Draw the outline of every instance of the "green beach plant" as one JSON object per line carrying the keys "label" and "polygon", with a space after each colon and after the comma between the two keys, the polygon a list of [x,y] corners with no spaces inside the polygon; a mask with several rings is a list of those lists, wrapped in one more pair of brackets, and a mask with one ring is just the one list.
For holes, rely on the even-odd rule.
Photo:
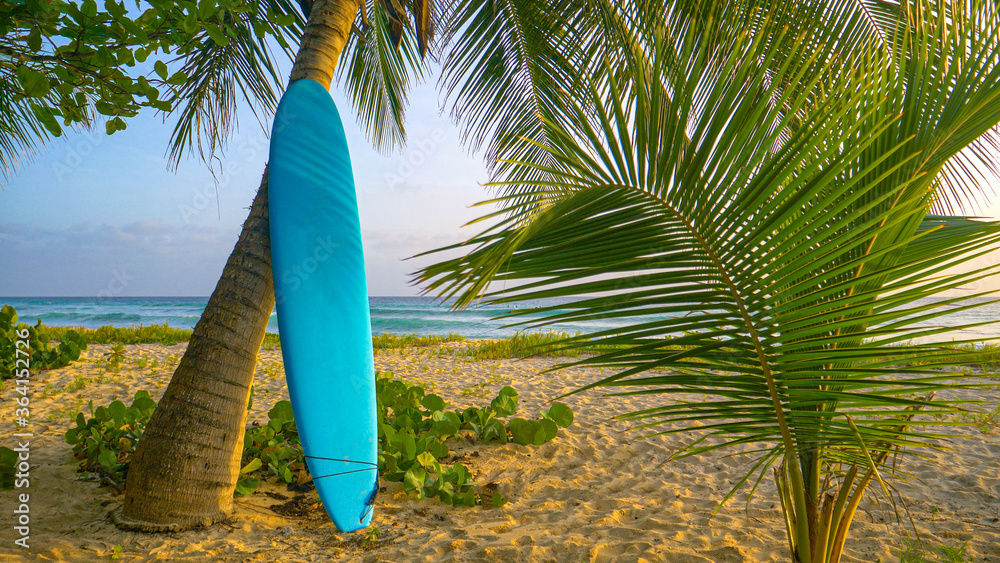
{"label": "green beach plant", "polygon": [[73,328],[63,327],[48,327],[53,339],[59,340],[62,335],[70,331],[80,334],[87,342],[95,344],[131,344],[154,343],[170,346],[190,340],[192,330],[170,327],[168,323],[163,324],[137,325],[122,327],[107,325],[96,328],[77,327]]}
{"label": "green beach plant", "polygon": [[[34,327],[18,321],[16,309],[6,304],[0,310],[0,379],[13,378],[16,372],[24,367],[24,361],[28,360],[29,368],[32,373],[48,369],[63,367],[80,358],[81,351],[87,348],[87,340],[77,332],[72,330],[55,331],[43,325],[39,319]],[[50,345],[53,340],[59,341],[58,347]],[[27,348],[18,345],[18,342],[26,342]],[[28,350],[28,356],[23,355],[24,350]]]}
{"label": "green beach plant", "polygon": [[500,506],[507,501],[485,490],[477,490],[477,483],[471,481],[471,472],[461,463],[446,464],[441,461],[450,454],[446,441],[464,431],[470,431],[473,439],[482,442],[516,443],[523,445],[540,445],[554,438],[559,427],[566,428],[573,422],[572,412],[566,405],[556,403],[535,420],[511,418],[517,411],[518,392],[508,386],[501,388],[488,406],[467,408],[463,410],[446,410],[447,404],[439,395],[426,393],[423,387],[394,378],[391,372],[378,374],[376,391],[379,419],[379,469],[384,480],[403,482],[404,491],[416,493],[419,498],[437,497],[454,505],[473,506],[479,504]]}
{"label": "green beach plant", "polygon": [[477,342],[461,351],[460,355],[469,357],[476,361],[496,360],[510,358],[523,358],[532,356],[573,357],[579,356],[579,349],[561,349],[560,344],[570,335],[564,332],[551,330],[546,332],[524,332],[520,331],[511,336],[499,339],[493,339],[481,342]]}
{"label": "green beach plant", "polygon": [[839,563],[859,504],[870,493],[890,495],[889,479],[906,475],[897,457],[927,448],[940,448],[945,428],[963,405],[945,391],[982,385],[977,375],[936,369],[975,354],[938,340],[950,328],[931,324],[938,316],[983,304],[956,298],[925,300],[995,272],[995,267],[948,272],[1000,244],[1000,223],[927,214],[975,188],[971,175],[1000,118],[1000,13],[993,2],[942,3],[914,0],[868,6],[862,15],[854,2],[833,1],[793,6],[761,2],[713,4],[694,19],[668,9],[657,19],[622,6],[620,36],[632,56],[592,78],[579,69],[587,84],[565,115],[545,119],[545,158],[519,163],[497,181],[499,210],[484,217],[494,225],[460,246],[467,254],[422,269],[416,278],[426,289],[465,307],[478,298],[497,305],[560,297],[560,303],[516,309],[507,318],[543,314],[547,324],[603,319],[629,321],[624,326],[566,338],[559,346],[598,352],[568,364],[612,369],[612,375],[576,391],[608,387],[621,402],[638,395],[664,397],[663,404],[621,416],[649,434],[694,434],[674,459],[726,450],[751,457],[750,469],[721,502],[748,486],[751,498],[769,472],[773,476],[784,517],[792,562]]}
{"label": "green beach plant", "polygon": [[465,340],[463,336],[454,333],[450,333],[446,335],[428,335],[422,336],[414,334],[407,334],[399,335],[388,333],[373,334],[373,346],[375,350],[421,347],[431,346],[451,342],[461,342]]}
{"label": "green beach plant", "polygon": [[113,371],[117,372],[126,360],[125,349],[124,344],[115,344],[109,351],[104,354],[106,368]]}
{"label": "green beach plant", "polygon": [[14,488],[18,461],[18,453],[7,447],[0,446],[0,489],[7,490]]}
{"label": "green beach plant", "polygon": [[929,552],[921,542],[904,537],[904,544],[899,553],[899,563],[963,563],[967,561],[966,554],[968,542],[953,545],[949,544],[943,544],[931,546]]}
{"label": "green beach plant", "polygon": [[310,481],[291,406],[290,401],[278,401],[268,413],[269,422],[265,425],[255,425],[247,430],[244,439],[244,446],[239,480],[236,489],[236,496],[249,494],[259,486],[261,474],[270,475],[285,483],[297,482],[301,484]]}
{"label": "green beach plant", "polygon": [[[427,394],[424,387],[395,379],[391,372],[378,373],[376,389],[379,419],[379,469],[382,479],[393,482],[403,482],[404,490],[417,494],[418,498],[437,498],[451,504],[472,506],[485,503],[495,506],[502,505],[505,500],[477,487],[480,483],[472,482],[470,470],[461,464],[441,463],[450,454],[446,442],[463,431],[470,431],[474,439],[483,442],[515,443],[525,445],[539,445],[554,438],[559,427],[566,428],[573,423],[573,412],[564,404],[556,403],[535,420],[516,418],[503,419],[516,414],[518,393],[510,387],[503,387],[487,407],[445,411],[447,405],[439,395]],[[260,485],[261,473],[272,475],[279,481],[302,485],[310,481],[290,402],[281,400],[268,412],[269,422],[265,425],[254,426],[246,431],[240,477],[236,490],[238,495],[250,494]]]}
{"label": "green beach plant", "polygon": [[79,472],[85,474],[96,473],[110,480],[120,489],[124,484],[131,457],[157,404],[146,391],[137,391],[131,405],[127,407],[122,401],[114,401],[106,406],[98,406],[95,410],[92,401],[89,406],[91,414],[89,419],[81,412],[76,415],[76,426],[68,430],[64,436],[65,443],[73,446],[73,453],[81,460]]}
{"label": "green beach plant", "polygon": [[[194,332],[190,329],[171,328],[167,322],[163,324],[135,325],[120,327],[107,325],[96,328],[74,327],[45,327],[48,337],[52,340],[61,341],[74,334],[91,344],[162,344],[168,346],[189,341]],[[463,336],[452,333],[445,335],[427,335],[421,336],[414,334],[398,335],[387,333],[373,335],[373,346],[375,350],[433,346],[449,342],[460,342],[465,340]],[[261,349],[266,350],[280,349],[280,339],[277,333],[266,333]]]}
{"label": "green beach plant", "polygon": [[361,548],[368,548],[373,547],[377,545],[379,540],[379,536],[382,532],[381,528],[376,526],[369,529],[365,534],[361,541]]}
{"label": "green beach plant", "polygon": [[[540,445],[554,438],[560,428],[568,428],[574,420],[571,408],[556,402],[537,419],[509,418],[517,412],[517,392],[511,387],[502,388],[488,406],[446,411],[447,403],[438,395],[425,393],[425,387],[393,378],[392,372],[378,373],[376,390],[379,416],[379,469],[381,477],[389,481],[402,482],[405,491],[417,493],[418,498],[438,498],[455,506],[483,504],[502,507],[506,499],[472,481],[469,469],[458,463],[450,464],[441,462],[449,455],[447,440],[466,430],[479,442],[514,443],[524,445]],[[65,439],[81,462],[79,472],[86,475],[95,474],[121,488],[129,468],[132,453],[139,442],[156,406],[146,391],[138,391],[130,407],[119,401],[95,408],[90,403],[91,418],[81,412],[76,414],[76,426],[66,432]],[[255,424],[245,430],[240,473],[234,495],[240,496],[252,494],[266,477],[288,484],[305,485],[311,482],[290,402],[284,399],[275,403],[268,413],[268,423]],[[0,484],[8,470],[4,451],[0,449]]]}

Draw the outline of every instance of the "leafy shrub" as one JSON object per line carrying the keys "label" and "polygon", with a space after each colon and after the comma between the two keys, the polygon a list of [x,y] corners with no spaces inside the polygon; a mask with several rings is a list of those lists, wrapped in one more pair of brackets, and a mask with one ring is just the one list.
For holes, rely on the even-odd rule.
{"label": "leafy shrub", "polygon": [[102,326],[95,329],[80,327],[71,329],[64,327],[49,327],[53,338],[57,340],[64,333],[71,330],[77,332],[86,338],[88,342],[98,344],[130,344],[157,343],[167,345],[172,345],[190,340],[193,330],[170,327],[167,322],[163,324],[139,325],[120,327],[109,325]]}
{"label": "leafy shrub", "polygon": [[476,440],[539,445],[555,437],[559,426],[566,427],[572,423],[572,411],[566,406],[558,402],[538,420],[512,418],[505,424],[502,419],[516,413],[518,393],[512,388],[505,385],[487,407],[446,411],[447,403],[437,394],[426,394],[424,388],[394,378],[391,372],[377,375],[376,390],[379,419],[379,467],[382,478],[403,483],[404,491],[416,493],[418,498],[437,497],[450,504],[474,506],[489,499],[496,507],[507,501],[481,490],[477,491],[468,468],[459,463],[449,465],[440,463],[450,453],[445,441],[463,431],[470,431]]}
{"label": "leafy shrub", "polygon": [[269,350],[280,349],[280,338],[278,334],[274,333],[266,333],[261,348],[264,350]]}
{"label": "leafy shrub", "polygon": [[[473,506],[487,502],[499,507],[507,501],[471,481],[471,472],[462,463],[448,464],[440,462],[450,454],[446,441],[466,431],[477,441],[539,445],[555,437],[559,427],[567,428],[573,421],[573,413],[565,404],[555,403],[537,419],[508,418],[516,413],[518,393],[508,385],[502,388],[488,406],[446,411],[447,404],[439,395],[426,393],[423,387],[395,379],[390,371],[376,377],[379,438],[379,470],[383,479],[402,483],[406,492],[415,492],[419,498],[437,497],[450,504]],[[130,408],[116,400],[106,407],[91,408],[92,417],[88,421],[83,413],[78,413],[75,427],[66,432],[65,440],[82,460],[80,471],[101,473],[117,483],[124,483],[132,453],[156,405],[147,392],[138,391]],[[258,488],[262,479],[271,476],[284,483],[302,485],[311,482],[290,402],[278,401],[268,413],[268,424],[249,427],[245,433],[240,475],[235,492],[237,496],[250,494]]]}
{"label": "leafy shrub", "polygon": [[125,349],[123,344],[117,344],[112,347],[110,351],[104,354],[104,356],[107,368],[116,372],[120,369],[121,365],[125,362]]}
{"label": "leafy shrub", "polygon": [[930,546],[930,552],[925,551],[925,547],[918,541],[904,538],[904,544],[899,553],[900,563],[962,563],[966,561],[968,542],[954,545],[944,544]]}
{"label": "leafy shrub", "polygon": [[[96,328],[88,328],[46,327],[53,340],[61,340],[70,330],[85,338],[87,342],[98,344],[132,344],[153,343],[172,345],[189,341],[193,333],[191,329],[175,328],[165,324],[137,325],[122,327],[107,325]],[[407,347],[425,347],[447,342],[462,341],[464,337],[457,334],[418,336],[414,334],[400,335],[385,333],[373,335],[373,349],[393,349]],[[263,350],[280,349],[280,339],[277,333],[266,333],[262,345]]]}
{"label": "leafy shrub", "polygon": [[[12,378],[16,370],[24,367],[24,361],[18,366],[18,341],[28,340],[28,358],[30,362],[30,369],[35,372],[47,369],[59,368],[79,359],[82,350],[86,349],[87,341],[78,332],[71,330],[60,331],[58,338],[54,338],[50,327],[43,326],[40,319],[35,326],[19,323],[16,308],[6,304],[0,310],[0,379]],[[27,330],[27,339],[18,337],[18,332],[22,333]],[[51,344],[52,340],[58,340],[60,344],[54,348]],[[22,350],[21,360],[26,359]]]}
{"label": "leafy shrub", "polygon": [[96,472],[105,475],[117,484],[123,484],[126,476],[131,456],[139,439],[140,439],[156,405],[147,391],[138,391],[135,395],[131,406],[126,407],[122,401],[114,401],[108,406],[100,406],[95,409],[90,405],[92,417],[88,420],[83,413],[78,413],[75,427],[66,432],[65,441],[72,446],[76,457],[81,459],[80,472]]}
{"label": "leafy shrub", "polygon": [[375,350],[384,349],[393,349],[411,347],[426,347],[449,342],[464,341],[465,337],[459,334],[451,333],[444,335],[435,335],[419,336],[415,334],[408,334],[398,335],[390,333],[373,334],[373,346]]}
{"label": "leafy shrub", "polygon": [[[446,411],[447,403],[438,395],[426,393],[423,387],[396,379],[389,372],[377,375],[376,386],[379,428],[379,465],[381,476],[388,481],[402,482],[407,492],[416,492],[419,498],[437,497],[452,504],[473,506],[488,500],[499,506],[503,501],[476,489],[468,468],[460,464],[446,465],[439,461],[450,454],[445,441],[467,430],[479,441],[513,442],[521,444],[541,444],[555,437],[558,426],[568,427],[572,422],[572,411],[558,402],[538,420],[512,419],[506,424],[501,420],[516,413],[518,394],[512,387],[503,387],[488,407],[480,408],[473,407],[460,411]],[[273,476],[280,481],[302,485],[310,480],[290,403],[281,400],[269,411],[269,423],[248,429],[245,435],[241,474],[237,489],[239,495],[249,494],[259,486],[262,476]]]}
{"label": "leafy shrub", "polygon": [[241,473],[236,489],[236,496],[251,494],[260,484],[260,473],[271,475],[286,483],[296,482],[300,485],[310,481],[290,402],[286,400],[277,402],[268,414],[269,421],[266,425],[254,426],[246,431],[244,439],[244,447],[241,464]]}

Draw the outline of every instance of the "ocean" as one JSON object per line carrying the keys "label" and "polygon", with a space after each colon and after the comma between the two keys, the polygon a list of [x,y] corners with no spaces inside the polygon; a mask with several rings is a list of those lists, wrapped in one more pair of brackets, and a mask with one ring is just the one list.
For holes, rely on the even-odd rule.
{"label": "ocean", "polygon": [[[0,298],[0,304],[6,303],[15,307],[22,322],[34,323],[37,317],[45,324],[55,326],[79,326],[94,328],[104,325],[124,326],[133,325],[167,324],[177,328],[194,328],[207,302],[208,297],[137,297],[91,298],[69,297]],[[498,338],[514,334],[519,328],[504,326],[511,322],[496,319],[511,307],[485,306],[455,311],[429,297],[370,297],[373,333],[433,335],[456,333],[468,338]],[[592,322],[555,325],[553,329],[571,332],[589,332],[614,326],[605,322]],[[279,333],[276,314],[272,314],[266,331]]]}
{"label": "ocean", "polygon": [[[94,328],[104,325],[122,326],[160,324],[165,323],[178,328],[194,328],[207,302],[207,297],[126,297],[104,298],[58,297],[0,298],[0,304],[6,303],[15,307],[22,322],[34,323],[37,317],[45,324],[55,326],[79,326]],[[506,326],[513,321],[497,319],[510,310],[510,306],[482,306],[460,310],[453,310],[429,297],[372,297],[370,301],[373,333],[433,335],[455,333],[468,338],[496,338],[508,336],[526,328]],[[1000,322],[1000,304],[994,303],[942,317],[923,326]],[[615,327],[615,319],[552,325],[551,329],[574,333],[585,333]],[[987,324],[976,328],[953,333],[948,339],[970,339],[985,340],[1000,337],[1000,324]],[[275,333],[279,332],[276,315],[272,313],[267,330]],[[528,302],[516,306],[526,308],[540,304]],[[550,300],[545,305],[559,304]]]}

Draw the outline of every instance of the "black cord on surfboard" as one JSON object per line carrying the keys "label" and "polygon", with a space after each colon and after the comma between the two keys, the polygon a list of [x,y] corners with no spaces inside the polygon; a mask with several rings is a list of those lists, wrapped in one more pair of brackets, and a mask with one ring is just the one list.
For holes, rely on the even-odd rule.
{"label": "black cord on surfboard", "polygon": [[357,473],[367,471],[376,471],[378,467],[368,468],[360,469],[349,471],[330,474],[312,478],[314,481],[320,479],[330,477],[343,475]]}
{"label": "black cord on surfboard", "polygon": [[[336,461],[350,463],[369,465],[374,466],[361,469],[335,473],[312,478],[314,481],[319,479],[373,470],[377,471],[378,467],[377,463],[363,461],[334,458],[329,458],[317,456],[309,456],[303,456],[309,459],[315,459],[329,461]],[[377,479],[375,485],[366,502],[366,509],[358,521],[363,522],[365,517],[373,510],[375,498],[378,492],[378,482]]]}
{"label": "black cord on surfboard", "polygon": [[369,465],[377,467],[377,463],[362,461],[345,459],[337,458],[331,458],[305,455],[304,457],[308,459],[316,459],[328,461],[338,461],[348,463],[362,464]]}
{"label": "black cord on surfboard", "polygon": [[377,470],[379,464],[370,462],[335,458],[330,458],[315,456],[309,456],[307,455],[303,457],[310,459],[315,459],[329,461],[335,461],[349,463],[368,465],[372,467],[330,474],[317,477],[313,477],[313,481],[324,478],[373,470]]}

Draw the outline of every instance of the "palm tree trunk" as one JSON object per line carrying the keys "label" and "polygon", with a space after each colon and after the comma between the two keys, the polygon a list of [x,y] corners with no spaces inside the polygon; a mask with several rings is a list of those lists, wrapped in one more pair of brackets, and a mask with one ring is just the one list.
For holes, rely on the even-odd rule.
{"label": "palm tree trunk", "polygon": [[113,514],[119,527],[148,531],[173,531],[199,525],[206,525],[224,518],[232,511],[233,495],[240,464],[249,393],[258,353],[275,300],[270,258],[267,179],[266,172],[240,236],[184,354],[137,447],[127,476],[125,500],[121,511]]}
{"label": "palm tree trunk", "polygon": [[[175,531],[215,523],[233,512],[233,493],[238,479],[250,390],[259,351],[275,301],[270,255],[267,183],[267,168],[237,243],[180,362],[135,451],[128,474],[124,505],[111,516],[120,528],[148,531]],[[309,78],[329,89],[338,59],[359,9],[359,0],[316,0],[313,4],[289,81]]]}

